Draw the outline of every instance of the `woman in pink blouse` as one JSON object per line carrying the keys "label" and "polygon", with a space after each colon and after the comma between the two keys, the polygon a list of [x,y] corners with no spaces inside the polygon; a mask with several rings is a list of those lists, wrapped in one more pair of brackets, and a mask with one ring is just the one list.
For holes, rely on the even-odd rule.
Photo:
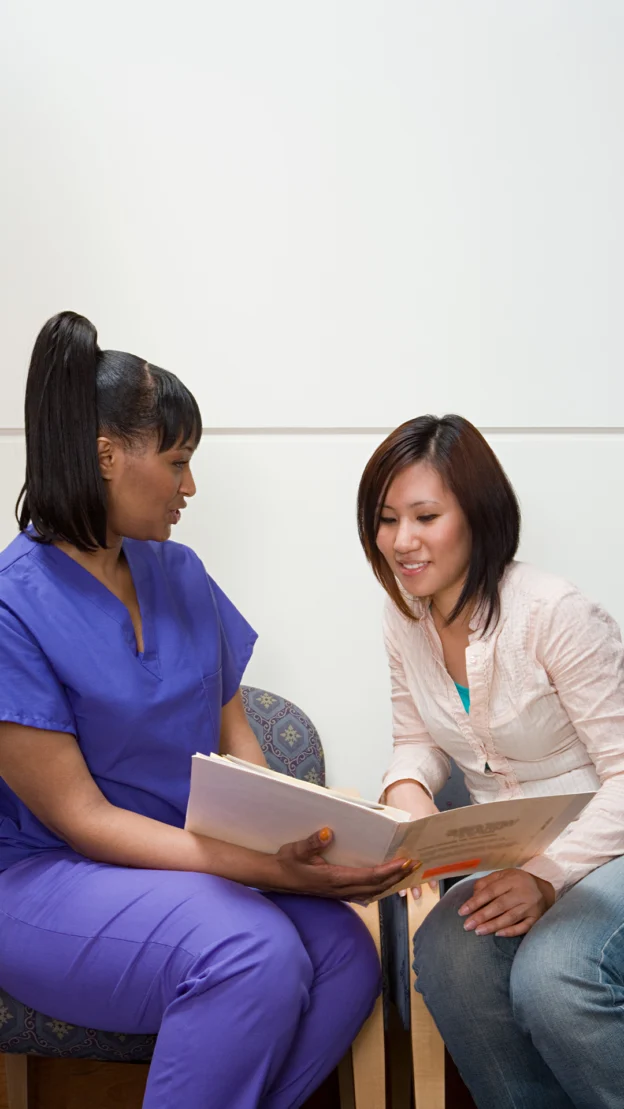
{"label": "woman in pink blouse", "polygon": [[463,418],[425,416],[404,423],[379,446],[364,470],[358,497],[358,529],[367,558],[388,595],[383,621],[392,685],[394,752],[384,783],[386,801],[419,816],[437,811],[433,799],[449,775],[449,756],[460,766],[474,803],[517,797],[597,791],[577,821],[544,853],[520,868],[465,880],[449,890],[414,938],[418,985],[480,1109],[621,1109],[624,1102],[624,653],[618,627],[608,614],[567,582],[514,559],[519,541],[520,515],[515,494],[497,458],[476,428]]}

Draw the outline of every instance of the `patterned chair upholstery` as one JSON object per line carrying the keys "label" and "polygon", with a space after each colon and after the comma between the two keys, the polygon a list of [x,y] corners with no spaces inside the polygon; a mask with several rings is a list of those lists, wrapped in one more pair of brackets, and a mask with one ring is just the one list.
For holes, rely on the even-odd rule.
{"label": "patterned chair upholstery", "polygon": [[[407,908],[405,900],[396,894],[381,901],[381,927],[384,973],[384,991],[386,1006],[390,1000],[394,1002],[406,1031],[410,1026],[410,966],[412,957],[411,944],[412,938],[408,933]],[[451,776],[436,798],[436,803],[440,811],[470,805],[470,798],[462,774],[453,762]],[[448,883],[442,882],[442,892],[448,887]],[[451,878],[450,885],[455,881]]]}
{"label": "patterned chair upholstery", "polygon": [[[156,1036],[121,1034],[75,1026],[40,1013],[22,1004],[0,988],[0,1051],[9,1054],[30,1054],[48,1057],[79,1058],[100,1061],[129,1062],[150,1062],[154,1047]],[[318,734],[309,718],[290,701],[269,692],[251,687],[242,687],[242,695],[249,721],[272,768],[293,776],[320,784],[325,784],[324,754]]]}

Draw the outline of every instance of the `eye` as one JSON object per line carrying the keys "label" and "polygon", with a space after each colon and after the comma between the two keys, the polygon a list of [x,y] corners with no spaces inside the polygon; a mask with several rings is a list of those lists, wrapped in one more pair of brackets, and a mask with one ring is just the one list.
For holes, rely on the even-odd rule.
{"label": "eye", "polygon": [[417,518],[419,522],[425,523],[429,523],[438,518],[438,514],[429,514],[425,515],[422,515]]}
{"label": "eye", "polygon": [[392,524],[396,522],[395,518],[387,517],[385,517],[381,516],[379,522],[381,524]]}
{"label": "eye", "polygon": [[187,465],[188,467],[188,461],[184,460],[173,461],[173,466],[179,469],[184,469]]}

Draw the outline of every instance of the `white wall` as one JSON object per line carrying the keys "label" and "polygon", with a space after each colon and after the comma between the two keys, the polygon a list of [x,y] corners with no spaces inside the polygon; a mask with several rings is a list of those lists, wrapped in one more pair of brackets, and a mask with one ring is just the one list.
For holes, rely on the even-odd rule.
{"label": "white wall", "polygon": [[44,318],[68,306],[96,321],[103,345],[128,349],[175,370],[197,393],[208,429],[197,458],[198,497],[179,530],[262,634],[247,678],[293,697],[313,716],[324,738],[332,780],[374,794],[388,751],[387,681],[378,628],[380,595],[357,547],[353,503],[361,468],[385,429],[422,411],[458,410],[486,429],[518,489],[526,516],[523,555],[572,578],[624,620],[623,549],[624,400],[621,321],[624,267],[624,6],[617,0],[451,0],[436,6],[422,0],[301,0],[177,0],[111,0],[102,8],[75,0],[5,0],[0,10],[0,132],[5,167],[0,175],[0,543],[13,535],[11,511],[23,475],[22,390],[29,349]]}
{"label": "white wall", "polygon": [[[387,677],[379,624],[382,596],[359,550],[354,521],[354,497],[361,469],[381,436],[361,433],[246,434],[206,435],[195,458],[198,493],[174,535],[200,552],[211,572],[261,634],[246,680],[289,696],[311,714],[324,741],[331,781],[374,796],[390,750]],[[577,582],[590,595],[603,602],[624,626],[624,525],[623,516],[624,434],[563,433],[554,434],[508,433],[489,436],[518,491],[526,517],[522,556]],[[12,507],[23,472],[22,437],[0,435],[0,546],[13,536]]]}

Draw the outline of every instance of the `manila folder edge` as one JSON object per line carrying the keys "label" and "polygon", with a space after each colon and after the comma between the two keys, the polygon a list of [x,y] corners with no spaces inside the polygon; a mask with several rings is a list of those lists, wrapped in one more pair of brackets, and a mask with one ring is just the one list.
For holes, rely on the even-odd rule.
{"label": "manila folder edge", "polygon": [[520,798],[473,805],[450,810],[399,826],[391,849],[419,861],[421,865],[397,888],[407,888],[426,880],[458,876],[475,872],[519,867],[545,850],[578,815],[595,794],[591,793]]}
{"label": "manila folder edge", "polygon": [[573,821],[595,794],[590,793],[511,799],[453,809],[414,821],[402,821],[393,815],[397,810],[369,807],[339,797],[320,787],[309,786],[277,772],[247,771],[222,757],[196,755],[193,759],[190,794],[185,827],[190,831],[272,854],[284,844],[300,840],[329,825],[335,834],[331,846],[323,853],[329,862],[350,866],[373,866],[401,855],[421,863],[396,889],[415,885],[429,878],[450,877],[485,870],[518,867],[542,851]]}
{"label": "manila folder edge", "polygon": [[304,839],[326,826],[334,832],[333,842],[323,854],[329,863],[350,866],[371,866],[394,857],[395,852],[390,853],[399,827],[406,826],[390,814],[398,810],[368,807],[358,802],[337,796],[325,788],[312,786],[280,773],[246,768],[223,757],[195,755],[192,760],[191,785],[185,828],[193,832],[266,853],[276,853],[282,845]]}

